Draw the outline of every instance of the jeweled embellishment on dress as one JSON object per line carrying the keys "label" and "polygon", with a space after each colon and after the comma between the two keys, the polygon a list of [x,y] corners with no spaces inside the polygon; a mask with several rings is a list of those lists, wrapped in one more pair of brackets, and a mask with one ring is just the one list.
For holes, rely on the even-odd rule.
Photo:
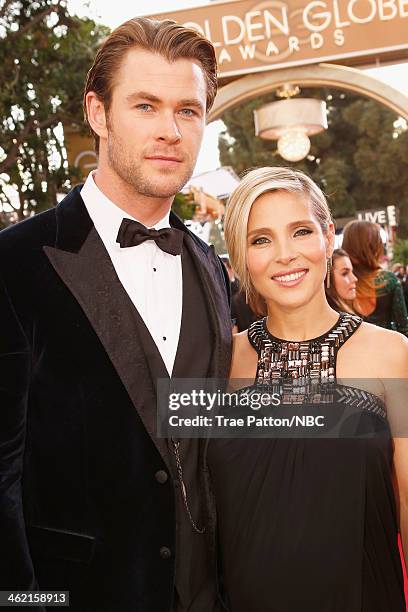
{"label": "jeweled embellishment on dress", "polygon": [[297,342],[285,341],[274,337],[268,330],[266,324],[266,317],[252,324],[248,331],[249,340],[259,355],[258,365],[255,384],[258,386],[271,385],[277,380],[288,379],[302,381],[306,379],[322,383],[323,382],[335,382],[335,367],[337,351],[347,339],[358,328],[362,321],[360,317],[347,313],[340,313],[339,319],[335,326],[324,335],[318,338],[308,341]]}

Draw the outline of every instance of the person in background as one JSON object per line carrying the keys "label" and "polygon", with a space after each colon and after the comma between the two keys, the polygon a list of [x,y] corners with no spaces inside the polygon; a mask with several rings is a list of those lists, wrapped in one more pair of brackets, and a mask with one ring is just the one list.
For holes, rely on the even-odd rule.
{"label": "person in background", "polygon": [[233,295],[239,291],[239,282],[235,275],[235,273],[231,265],[228,255],[225,254],[220,256],[220,258],[223,263],[224,264],[227,271],[230,283],[231,291],[231,295]]}
{"label": "person in background", "polygon": [[234,334],[248,329],[252,322],[256,321],[259,318],[253,311],[247,303],[245,294],[242,290],[238,279],[236,276],[229,259],[227,255],[221,256],[221,257],[221,258],[227,270],[231,285],[231,316]]}
{"label": "person in background", "polygon": [[403,266],[404,268],[404,281],[403,279],[402,284],[404,295],[405,301],[408,311],[408,266]]}
{"label": "person in background", "polygon": [[353,266],[353,270],[358,280],[356,295],[356,307],[367,322],[408,335],[408,315],[402,287],[396,275],[389,271],[381,270],[380,261],[384,251],[380,233],[380,228],[377,224],[366,221],[353,220],[345,226],[343,236],[343,248],[348,253]]}
{"label": "person in background", "polygon": [[405,265],[397,262],[392,265],[392,271],[396,276],[401,283],[404,295],[405,303],[408,311],[408,280],[407,273]]}
{"label": "person in background", "polygon": [[405,266],[400,263],[394,263],[392,266],[392,271],[397,277],[400,281],[402,284],[406,277],[405,272]]}
{"label": "person in background", "polygon": [[337,249],[333,251],[332,260],[332,264],[330,270],[330,282],[328,288],[326,285],[326,294],[327,300],[331,307],[340,312],[344,311],[354,314],[358,314],[355,308],[354,303],[356,296],[357,277],[353,274],[353,267],[349,257],[346,251],[342,249]]}

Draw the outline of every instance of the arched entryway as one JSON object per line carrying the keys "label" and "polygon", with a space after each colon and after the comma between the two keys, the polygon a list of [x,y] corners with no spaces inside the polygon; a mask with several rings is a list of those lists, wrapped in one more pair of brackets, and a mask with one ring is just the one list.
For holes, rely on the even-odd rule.
{"label": "arched entryway", "polygon": [[272,91],[286,83],[291,83],[306,87],[321,87],[328,86],[352,91],[373,99],[383,104],[408,121],[408,97],[399,91],[369,75],[359,70],[342,66],[322,63],[317,65],[297,67],[273,71],[254,73],[235,80],[220,88],[216,97],[214,105],[209,114],[208,121],[212,121],[221,117],[225,111],[243,102]]}

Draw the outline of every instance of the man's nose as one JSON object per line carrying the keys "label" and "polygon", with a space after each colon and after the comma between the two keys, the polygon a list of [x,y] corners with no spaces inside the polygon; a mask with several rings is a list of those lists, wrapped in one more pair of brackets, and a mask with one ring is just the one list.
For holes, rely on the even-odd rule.
{"label": "man's nose", "polygon": [[159,119],[156,131],[156,138],[160,141],[168,143],[173,144],[181,140],[181,132],[177,123],[176,119],[172,113],[166,114],[165,114]]}

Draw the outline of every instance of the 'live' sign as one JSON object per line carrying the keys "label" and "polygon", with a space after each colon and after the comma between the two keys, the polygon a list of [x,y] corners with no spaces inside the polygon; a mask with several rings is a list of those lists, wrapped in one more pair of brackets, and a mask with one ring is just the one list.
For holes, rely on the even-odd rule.
{"label": "'live' sign", "polygon": [[390,205],[385,208],[387,209],[358,211],[357,214],[357,219],[360,220],[368,221],[382,225],[388,225],[394,227],[398,225],[397,220],[397,211],[395,205]]}

